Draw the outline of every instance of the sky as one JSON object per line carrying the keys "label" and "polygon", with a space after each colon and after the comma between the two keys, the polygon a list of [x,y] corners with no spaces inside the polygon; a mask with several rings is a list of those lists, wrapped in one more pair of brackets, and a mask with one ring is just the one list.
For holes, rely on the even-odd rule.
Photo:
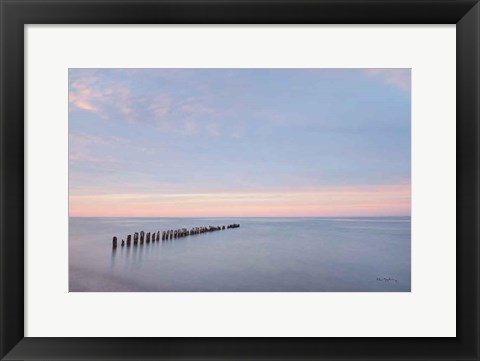
{"label": "sky", "polygon": [[410,216],[411,173],[411,69],[69,69],[69,216],[96,217],[299,217]]}

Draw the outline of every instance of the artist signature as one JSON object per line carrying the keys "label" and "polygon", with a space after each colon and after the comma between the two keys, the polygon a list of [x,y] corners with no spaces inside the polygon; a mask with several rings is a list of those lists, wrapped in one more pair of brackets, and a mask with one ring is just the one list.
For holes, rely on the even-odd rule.
{"label": "artist signature", "polygon": [[393,282],[397,283],[398,281],[397,279],[391,278],[381,278],[377,277],[376,280],[382,282]]}

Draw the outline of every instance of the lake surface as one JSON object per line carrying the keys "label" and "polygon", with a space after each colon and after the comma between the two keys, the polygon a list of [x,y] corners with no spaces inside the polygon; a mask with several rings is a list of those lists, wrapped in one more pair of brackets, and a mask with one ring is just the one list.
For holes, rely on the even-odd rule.
{"label": "lake surface", "polygon": [[[385,218],[146,218],[69,218],[69,290],[93,292],[161,292],[165,291],[204,292],[409,292],[411,285],[411,226],[410,217],[391,217]],[[201,226],[226,225],[239,222],[241,228],[229,229],[171,240],[133,246],[120,247],[122,238],[126,240],[128,234],[142,231],[149,232]],[[119,240],[117,249],[112,249],[112,236],[117,236]]]}

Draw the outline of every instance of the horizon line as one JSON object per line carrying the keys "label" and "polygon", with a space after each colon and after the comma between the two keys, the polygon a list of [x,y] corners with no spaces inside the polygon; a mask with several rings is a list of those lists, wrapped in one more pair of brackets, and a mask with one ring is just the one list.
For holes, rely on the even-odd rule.
{"label": "horizon line", "polygon": [[170,218],[174,219],[191,218],[223,218],[227,219],[242,218],[398,218],[402,217],[404,218],[408,217],[411,218],[411,215],[384,215],[380,216],[376,215],[372,215],[354,216],[356,215],[348,216],[291,216],[231,216],[227,217],[223,216],[168,216],[106,216],[70,216],[69,214],[69,218]]}

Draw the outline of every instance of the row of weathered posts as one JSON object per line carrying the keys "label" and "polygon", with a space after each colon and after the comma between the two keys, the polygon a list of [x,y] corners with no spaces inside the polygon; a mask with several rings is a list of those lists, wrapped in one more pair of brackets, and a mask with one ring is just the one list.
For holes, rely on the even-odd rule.
{"label": "row of weathered posts", "polygon": [[[166,241],[189,236],[202,234],[204,233],[228,229],[236,228],[240,227],[240,224],[231,224],[226,226],[212,226],[194,227],[189,230],[187,228],[183,228],[174,230],[169,230],[161,232],[160,231],[154,232],[146,232],[142,231],[139,233],[135,232],[133,236],[133,245],[136,246],[139,244],[141,245],[145,243],[156,242],[162,241]],[[127,246],[131,246],[132,242],[132,235],[128,234],[126,242],[122,238],[121,245],[122,247]],[[117,248],[117,237],[113,236],[112,245],[114,249]]]}

